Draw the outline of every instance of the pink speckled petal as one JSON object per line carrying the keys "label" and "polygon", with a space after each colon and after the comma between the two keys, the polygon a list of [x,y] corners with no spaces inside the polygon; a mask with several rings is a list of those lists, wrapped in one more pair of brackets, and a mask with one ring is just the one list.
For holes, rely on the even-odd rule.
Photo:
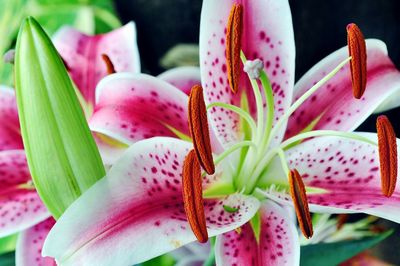
{"label": "pink speckled petal", "polygon": [[53,218],[49,218],[42,222],[37,224],[30,228],[24,231],[19,234],[17,243],[16,252],[16,266],[30,266],[34,265],[47,266],[55,266],[56,262],[52,258],[46,257],[42,257],[41,253],[43,244],[48,233],[55,223],[55,221]]}
{"label": "pink speckled petal", "polygon": [[19,121],[18,116],[15,94],[13,89],[5,86],[0,85],[0,151],[4,150],[15,149],[23,149],[23,145],[22,140],[20,133]]}
{"label": "pink speckled petal", "polygon": [[[382,194],[381,187],[379,161],[377,147],[363,142],[356,141],[335,137],[318,137],[305,142],[287,151],[287,159],[291,168],[295,168],[302,174],[303,180],[306,186],[324,190],[322,191],[311,191],[307,194],[311,211],[318,212],[338,213],[351,212],[361,212],[377,216],[400,223],[400,195],[398,188],[391,197],[386,197]],[[272,198],[279,200],[277,197],[284,201],[291,202],[289,194],[273,193]],[[368,137],[376,139],[376,134],[370,133]],[[400,180],[398,179],[396,188],[400,187]]]}
{"label": "pink speckled petal", "polygon": [[277,204],[269,200],[262,203],[260,210],[261,226],[259,243],[257,243],[253,230],[248,223],[241,227],[241,231],[232,231],[217,237],[216,246],[216,261],[217,265],[256,265],[260,266],[269,265],[289,265],[299,265],[300,253],[300,245],[297,231],[295,226],[286,210],[281,207]]}
{"label": "pink speckled petal", "polygon": [[133,21],[124,26],[111,32],[101,35],[89,36],[67,26],[60,29],[53,37],[54,44],[67,65],[72,79],[75,83],[88,103],[93,107],[95,99],[95,88],[100,79],[107,75],[106,65],[102,59],[101,54],[108,55],[114,66],[116,72],[125,72],[140,73],[140,61],[136,38],[136,27]]}
{"label": "pink speckled petal", "polygon": [[101,133],[114,138],[126,144],[131,144],[139,140],[156,136],[163,136],[178,137],[167,126],[173,127],[184,134],[189,135],[187,116],[187,108],[188,98],[185,94],[166,82],[144,74],[117,73],[107,77],[100,82],[97,88],[97,99],[95,111],[89,122],[90,128],[94,131]]}
{"label": "pink speckled petal", "polygon": [[[290,9],[287,1],[264,0],[260,1],[242,0],[229,0],[225,1],[205,0],[203,4],[200,31],[200,63],[202,82],[205,89],[205,98],[208,103],[217,101],[239,105],[242,92],[246,91],[250,103],[252,115],[255,113],[254,95],[247,77],[243,71],[238,93],[236,95],[232,93],[227,81],[227,71],[225,51],[226,26],[232,4],[240,2],[243,6],[244,20],[242,44],[242,49],[249,60],[259,58],[263,61],[274,91],[275,107],[275,119],[281,116],[291,103],[294,80],[295,47]],[[227,144],[241,138],[238,123],[238,118],[234,113],[218,108],[212,108],[210,112],[213,127],[222,143]]]}
{"label": "pink speckled petal", "polygon": [[105,140],[101,133],[92,132],[104,164],[106,166],[110,166],[114,164],[122,155],[126,150],[129,147],[126,145],[124,145],[119,142],[118,141],[108,137]]}
{"label": "pink speckled petal", "polygon": [[193,86],[197,84],[201,84],[200,71],[201,70],[197,67],[190,67],[186,66],[188,67],[179,67],[171,69],[160,74],[158,77],[159,78],[165,81],[178,88],[186,94],[189,95],[190,91]]}
{"label": "pink speckled petal", "polygon": [[[359,100],[355,99],[352,92],[350,72],[348,64],[303,104],[291,117],[289,121],[286,137],[290,137],[301,131],[320,115],[322,115],[320,121],[316,124],[315,129],[326,129],[346,131],[351,131],[355,129],[381,104],[389,97],[400,89],[400,73],[396,68],[388,56],[386,46],[382,41],[372,39],[367,41],[367,69],[368,73],[367,78],[367,86],[364,96]],[[347,46],[331,54],[316,65],[300,79],[295,88],[294,98],[298,98],[316,82],[318,81],[348,56],[348,51]]]}
{"label": "pink speckled petal", "polygon": [[[57,261],[63,265],[130,265],[139,263],[177,248],[196,239],[189,226],[184,213],[182,198],[181,183],[182,162],[188,151],[192,148],[192,144],[173,138],[162,138],[158,137],[141,141],[136,143],[130,147],[120,160],[114,164],[106,177],[98,182],[67,209],[50,233],[44,245],[43,254],[47,256],[55,257]],[[235,194],[225,198],[205,200],[205,208],[209,237],[234,229],[248,221],[255,213],[259,207],[259,202],[256,198],[239,194]],[[225,211],[223,205],[239,208],[238,212],[230,213]],[[204,180],[205,185],[210,181],[207,176]]]}
{"label": "pink speckled petal", "polygon": [[47,211],[36,192],[34,189],[23,188],[23,185],[27,185],[27,182],[30,181],[30,177],[24,151],[22,150],[13,150],[11,151],[1,151],[0,154],[0,237],[3,237],[27,228],[43,220],[49,216]]}

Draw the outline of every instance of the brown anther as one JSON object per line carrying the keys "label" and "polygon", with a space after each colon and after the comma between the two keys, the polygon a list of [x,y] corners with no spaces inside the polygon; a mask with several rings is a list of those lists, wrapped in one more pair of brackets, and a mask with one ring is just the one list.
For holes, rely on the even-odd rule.
{"label": "brown anther", "polygon": [[302,178],[296,169],[292,169],[289,174],[289,180],[290,190],[295,209],[300,228],[303,234],[307,238],[312,237],[313,233],[313,228],[311,218],[311,214],[310,214],[305,188]]}
{"label": "brown anther", "polygon": [[379,158],[380,162],[381,184],[381,188],[383,193],[386,197],[390,197],[394,192],[397,180],[397,149],[396,136],[393,128],[389,120],[385,115],[380,115],[377,119],[376,125],[377,129],[378,142]]}
{"label": "brown anther", "polygon": [[227,28],[226,41],[226,51],[227,67],[228,79],[231,89],[235,94],[238,90],[241,70],[240,67],[240,60],[241,42],[243,19],[243,8],[241,4],[233,4],[230,13],[228,20]]}
{"label": "brown anther", "polygon": [[107,73],[110,74],[116,73],[114,66],[111,60],[108,55],[104,54],[101,54],[101,56],[106,65],[107,69]]}
{"label": "brown anther", "polygon": [[350,62],[351,79],[352,79],[353,94],[356,99],[360,99],[365,91],[367,80],[367,60],[366,45],[364,37],[361,31],[356,24],[352,23],[347,25],[347,37],[349,54],[352,58]]}
{"label": "brown anther", "polygon": [[348,214],[339,214],[338,216],[336,228],[339,230],[341,229],[348,220],[349,216]]}
{"label": "brown anther", "polygon": [[205,105],[202,86],[196,85],[192,87],[189,97],[188,113],[189,115],[189,127],[195,150],[199,161],[204,170],[209,174],[214,174],[215,170],[215,166],[213,161],[211,145],[208,126],[206,106]]}
{"label": "brown anther", "polygon": [[183,188],[182,188],[184,208],[189,224],[194,234],[199,242],[203,243],[207,242],[208,238],[208,234],[206,225],[206,221],[203,204],[202,191],[202,184],[201,169],[194,150],[191,150],[188,154],[184,161],[183,165],[182,182]]}

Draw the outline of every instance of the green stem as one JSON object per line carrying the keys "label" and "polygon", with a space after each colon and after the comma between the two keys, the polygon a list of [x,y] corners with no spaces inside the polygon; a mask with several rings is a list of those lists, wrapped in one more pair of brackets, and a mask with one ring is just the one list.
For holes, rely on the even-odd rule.
{"label": "green stem", "polygon": [[252,117],[245,111],[238,107],[237,106],[221,102],[214,102],[208,105],[207,106],[207,110],[213,107],[219,107],[230,110],[236,113],[240,116],[247,122],[251,129],[253,138],[256,132],[257,128],[256,124]]}
{"label": "green stem", "polygon": [[369,139],[360,135],[350,132],[344,132],[329,130],[313,130],[315,131],[311,131],[299,134],[292,137],[281,143],[280,148],[284,149],[292,144],[305,139],[313,137],[328,136],[332,136],[343,137],[343,138],[355,140],[367,143],[372,145],[377,146],[376,142]]}
{"label": "green stem", "polygon": [[315,92],[320,88],[329,80],[346,64],[351,60],[350,56],[343,61],[333,70],[329,73],[322,79],[313,86],[306,92],[296,101],[295,101],[285,114],[281,117],[280,118],[272,130],[268,140],[267,145],[268,146],[272,139],[280,128],[288,119],[295,110],[302,104]]}

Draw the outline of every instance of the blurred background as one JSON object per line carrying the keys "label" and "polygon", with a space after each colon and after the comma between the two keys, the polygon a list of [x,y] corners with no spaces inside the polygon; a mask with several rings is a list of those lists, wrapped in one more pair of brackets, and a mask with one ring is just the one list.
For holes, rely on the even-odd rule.
{"label": "blurred background", "polygon": [[[142,65],[142,72],[156,75],[168,68],[182,64],[197,64],[197,45],[199,37],[199,25],[202,0],[196,0],[82,0],[0,0],[0,52],[4,52],[13,46],[20,21],[27,15],[34,15],[40,22],[44,24],[47,31],[51,34],[61,25],[65,23],[71,24],[89,32],[106,32],[119,25],[118,17],[123,25],[131,20],[136,22],[138,33],[138,42]],[[377,38],[382,40],[387,44],[390,57],[400,69],[400,0],[326,0],[322,1],[310,0],[289,0],[291,6],[295,36],[297,57],[296,64],[296,80],[321,59],[342,46],[346,45],[346,25],[351,22],[357,23],[362,30],[366,38]],[[400,257],[397,252],[400,248],[399,225],[388,222],[380,222],[383,227],[396,229],[394,234],[372,250],[374,254],[395,265],[400,265]],[[385,113],[394,125],[397,135],[400,136],[400,108]],[[11,67],[3,64],[0,67],[0,79],[2,83],[12,83]],[[375,131],[375,117],[370,117],[358,130]]]}

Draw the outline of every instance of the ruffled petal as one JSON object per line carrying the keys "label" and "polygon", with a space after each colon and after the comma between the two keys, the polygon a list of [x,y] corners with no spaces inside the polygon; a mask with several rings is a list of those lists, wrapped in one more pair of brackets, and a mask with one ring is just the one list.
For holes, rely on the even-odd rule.
{"label": "ruffled petal", "polygon": [[49,218],[42,222],[37,224],[30,228],[24,231],[19,234],[16,249],[16,266],[29,266],[33,265],[50,266],[56,266],[56,263],[54,259],[46,257],[42,257],[42,247],[48,233],[55,223],[55,221],[53,218]]}
{"label": "ruffled petal", "polygon": [[30,178],[29,170],[27,164],[25,154],[23,150],[14,150],[10,151],[1,151],[0,154],[0,238],[25,229],[43,220],[49,216],[47,209],[45,208],[36,191],[29,182]]}
{"label": "ruffled petal", "polygon": [[[266,71],[271,81],[274,93],[275,105],[275,118],[281,116],[291,103],[294,80],[295,47],[290,8],[287,1],[276,1],[272,0],[254,1],[247,0],[241,1],[233,0],[223,1],[205,0],[203,4],[200,29],[200,63],[202,82],[205,89],[205,98],[208,103],[217,101],[239,105],[243,91],[245,91],[251,107],[251,113],[255,115],[254,95],[245,72],[241,74],[239,90],[237,94],[233,94],[228,84],[227,77],[227,69],[225,51],[226,27],[232,4],[239,2],[243,5],[243,24],[242,49],[249,60],[258,58],[263,60]],[[241,138],[238,115],[220,108],[213,108],[210,112],[213,127],[223,145]]]}
{"label": "ruffled petal", "polygon": [[[380,168],[379,163],[378,148],[364,142],[357,141],[336,137],[318,137],[310,140],[290,149],[286,153],[290,168],[296,168],[302,176],[304,183],[307,188],[307,195],[311,211],[316,212],[336,213],[361,212],[377,216],[400,223],[400,193],[398,188],[391,197],[385,197],[381,191]],[[277,200],[291,204],[290,196],[288,193],[268,191],[267,195]],[[369,133],[370,138],[377,138],[375,134]],[[396,187],[400,186],[398,179]]]}
{"label": "ruffled petal", "polygon": [[89,122],[90,128],[95,131],[116,139],[124,143],[129,145],[139,140],[149,138],[156,136],[164,136],[177,137],[173,130],[176,130],[185,135],[189,135],[187,116],[187,110],[188,96],[169,84],[156,78],[143,74],[116,73],[107,77],[100,82],[97,88],[97,98],[95,111]]}
{"label": "ruffled petal", "polygon": [[111,32],[102,35],[90,36],[80,32],[71,27],[67,26],[60,29],[53,37],[54,44],[66,64],[72,79],[76,84],[85,100],[93,107],[95,100],[95,89],[98,82],[107,75],[107,70],[106,65],[101,57],[102,54],[106,54],[110,59],[114,66],[116,72],[125,72],[140,73],[140,61],[136,38],[136,27],[133,21],[124,26]]}
{"label": "ruffled petal", "polygon": [[[345,131],[351,131],[355,129],[381,104],[389,98],[400,89],[400,72],[397,70],[387,54],[386,44],[378,40],[371,39],[367,41],[367,85],[366,90],[363,96],[360,100],[354,98],[351,85],[351,78],[348,64],[344,67],[330,80],[307,100],[291,117],[289,121],[286,137],[293,136],[305,128],[316,119],[320,117],[319,122],[315,125],[314,129],[325,129]],[[296,84],[295,89],[294,98],[297,99],[304,93],[348,56],[348,51],[347,47],[343,47],[330,55],[321,61],[305,74]]]}
{"label": "ruffled petal", "polygon": [[265,201],[260,209],[261,229],[258,243],[254,235],[254,231],[248,222],[238,230],[229,232],[217,237],[216,246],[216,261],[217,265],[257,265],[261,266],[266,265],[299,265],[300,253],[300,245],[297,230],[288,213],[282,207],[271,201]]}
{"label": "ruffled petal", "polygon": [[176,87],[182,91],[186,94],[189,95],[190,91],[193,86],[197,84],[201,84],[200,71],[201,70],[197,67],[177,67],[164,72],[157,77],[167,82]]}
{"label": "ruffled petal", "polygon": [[[153,138],[138,142],[131,146],[121,159],[111,168],[107,176],[98,182],[67,209],[50,233],[44,245],[43,254],[47,256],[55,257],[58,263],[65,265],[130,265],[142,262],[177,248],[196,239],[187,222],[183,207],[181,187],[181,175],[183,161],[192,144],[173,138]],[[213,236],[231,230],[247,222],[255,213],[259,206],[258,200],[252,197],[239,194],[235,194],[225,198],[205,200],[205,210],[207,219],[208,235]],[[234,213],[230,213],[224,210],[223,205],[227,205],[239,209]],[[212,181],[205,176],[204,185]]]}
{"label": "ruffled petal", "polygon": [[18,115],[17,107],[14,90],[8,87],[0,85],[0,151],[4,150],[17,149],[23,149],[23,145],[22,140],[20,133],[20,129]]}

